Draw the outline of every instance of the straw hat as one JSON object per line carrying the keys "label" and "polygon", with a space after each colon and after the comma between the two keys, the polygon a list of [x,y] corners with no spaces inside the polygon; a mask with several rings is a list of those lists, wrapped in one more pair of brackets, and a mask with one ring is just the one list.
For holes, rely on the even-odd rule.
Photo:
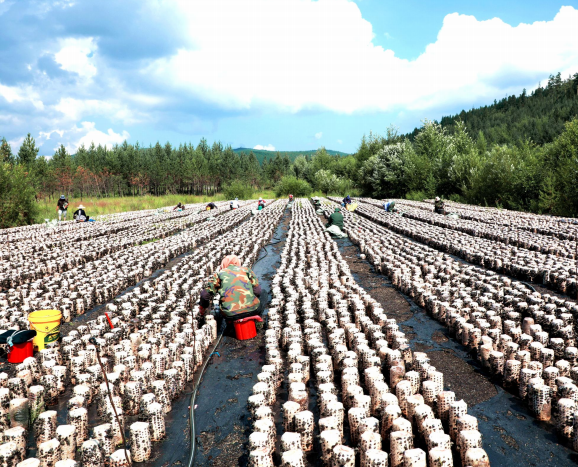
{"label": "straw hat", "polygon": [[85,208],[81,203],[78,207],[78,209],[85,209]]}

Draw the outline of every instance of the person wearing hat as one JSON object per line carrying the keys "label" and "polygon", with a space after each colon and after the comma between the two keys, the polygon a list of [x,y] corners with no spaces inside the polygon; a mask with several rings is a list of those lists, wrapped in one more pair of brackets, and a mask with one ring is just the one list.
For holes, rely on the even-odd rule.
{"label": "person wearing hat", "polygon": [[234,198],[236,199],[230,202],[230,208],[231,210],[238,209],[239,207],[239,205],[238,198]]}
{"label": "person wearing hat", "polygon": [[76,221],[77,222],[88,222],[89,218],[84,210],[85,208],[81,203],[78,207],[78,209],[74,212],[73,217]]}
{"label": "person wearing hat", "polygon": [[343,221],[344,223],[344,218],[340,211],[341,211],[341,207],[336,207],[334,212],[329,216],[328,222],[325,227],[328,228],[332,226],[336,226],[341,230],[343,230],[344,226]]}
{"label": "person wearing hat", "polygon": [[434,204],[434,212],[438,214],[444,214],[444,203],[440,198],[436,196]]}
{"label": "person wearing hat", "polygon": [[203,316],[211,304],[214,295],[220,294],[220,313],[228,322],[260,314],[262,310],[260,299],[261,287],[257,278],[251,269],[241,265],[241,260],[235,255],[228,255],[222,261],[220,270],[213,274],[200,294],[199,313]]}
{"label": "person wearing hat", "polygon": [[69,204],[68,200],[66,199],[65,195],[61,195],[60,198],[57,203],[58,220],[61,221],[63,216],[65,221],[66,220],[67,212],[67,208]]}
{"label": "person wearing hat", "polygon": [[258,210],[262,210],[265,206],[265,201],[260,197],[258,201]]}

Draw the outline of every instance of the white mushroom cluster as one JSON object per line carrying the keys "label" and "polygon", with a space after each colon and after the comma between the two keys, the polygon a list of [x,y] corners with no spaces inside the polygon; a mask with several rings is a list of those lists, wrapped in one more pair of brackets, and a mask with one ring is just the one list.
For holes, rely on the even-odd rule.
{"label": "white mushroom cluster", "polygon": [[[530,250],[537,251],[544,254],[558,256],[562,258],[576,259],[577,251],[576,236],[563,239],[554,236],[537,233],[536,229],[515,227],[515,225],[507,225],[476,221],[463,218],[456,218],[448,216],[442,216],[435,213],[431,207],[426,210],[414,206],[409,202],[396,202],[396,207],[402,212],[404,217],[435,225],[447,229],[463,232],[474,237],[480,237]],[[371,199],[362,199],[363,202],[381,208],[381,202]]]}
{"label": "white mushroom cluster", "polygon": [[[106,316],[102,314],[71,331],[58,343],[17,365],[17,376],[9,379],[5,373],[0,373],[0,438],[4,443],[0,448],[0,464],[13,466],[96,467],[129,465],[124,450],[117,450],[123,432],[130,440],[129,460],[141,462],[151,458],[152,443],[165,438],[165,415],[171,411],[172,400],[178,396],[203,360],[206,351],[217,336],[217,323],[212,315],[201,318],[196,307],[201,289],[226,255],[237,254],[247,266],[255,261],[261,249],[272,237],[285,208],[286,201],[277,201],[238,227],[247,216],[246,210],[236,210],[219,217],[222,221],[207,225],[206,241],[173,267],[107,303],[105,309],[115,328],[110,329]],[[67,400],[66,423],[59,426],[57,410],[46,410],[46,406],[53,406],[71,385],[73,395]],[[25,460],[27,429],[32,422],[38,457]],[[101,359],[113,399],[109,397],[103,373],[97,359],[97,352]],[[94,406],[100,423],[90,430],[95,421],[89,419]],[[139,416],[139,421],[125,427],[126,416]]]}
{"label": "white mushroom cluster", "polygon": [[[499,208],[485,207],[465,204],[448,201],[444,201],[447,211],[456,213],[463,219],[467,219],[499,226],[506,226],[513,228],[527,230],[532,232],[555,237],[562,239],[575,239],[578,232],[578,221],[574,218],[568,218],[515,211]],[[405,209],[409,206],[428,211],[433,211],[434,200],[428,200],[424,202],[411,201],[403,199],[396,199],[396,204]],[[371,199],[363,199],[363,201],[368,201]]]}
{"label": "white mushroom cluster", "polygon": [[183,230],[179,233],[154,242],[129,247],[61,273],[53,271],[47,276],[0,293],[0,329],[28,329],[28,313],[41,309],[56,309],[61,310],[65,323],[98,305],[108,301],[165,265],[172,259],[217,236],[248,218],[251,214],[252,203],[238,209],[227,212],[208,222],[200,222],[206,219],[206,214],[198,214],[191,227]]}
{"label": "white mushroom cluster", "polygon": [[[413,352],[395,320],[387,317],[380,305],[356,283],[336,244],[325,231],[311,204],[301,199],[295,203],[280,266],[272,282],[273,297],[270,305],[266,335],[266,362],[247,402],[253,418],[253,431],[249,438],[249,466],[273,467],[276,442],[279,436],[281,465],[288,467],[304,466],[304,456],[314,448],[315,434],[319,433],[322,462],[327,466],[398,467],[436,465],[453,466],[456,453],[464,466],[489,466],[488,456],[484,450],[476,418],[467,414],[467,405],[450,391],[444,391],[444,375],[431,365],[425,353]],[[280,434],[276,431],[274,407],[282,405],[283,429]],[[278,390],[284,381],[288,390],[286,394]],[[314,399],[320,412],[309,409]]]}
{"label": "white mushroom cluster", "polygon": [[118,251],[147,242],[164,238],[215,215],[214,211],[198,211],[203,205],[192,205],[188,211],[164,213],[156,215],[116,218],[105,222],[85,223],[73,223],[74,229],[58,225],[53,229],[40,230],[33,228],[21,231],[19,235],[0,236],[5,241],[0,244],[0,289],[9,289],[57,273],[61,273]]}
{"label": "white mushroom cluster", "polygon": [[465,346],[477,350],[478,358],[486,369],[502,381],[503,386],[513,391],[526,401],[537,418],[541,420],[553,420],[561,436],[573,441],[574,450],[578,450],[578,354],[575,331],[578,306],[575,302],[547,294],[536,293],[525,284],[487,269],[470,265],[428,246],[416,242],[383,227],[370,220],[366,218],[345,211],[345,229],[351,239],[377,270],[390,277],[394,286],[410,297],[434,318],[448,327],[451,335]]}
{"label": "white mushroom cluster", "polygon": [[502,242],[474,236],[457,230],[453,230],[391,213],[387,213],[381,208],[361,202],[355,212],[391,230],[447,253],[457,256],[469,262],[513,277],[522,280],[534,281],[548,286],[559,292],[575,297],[578,291],[577,284],[577,262],[572,258],[558,256],[552,253],[547,254]]}

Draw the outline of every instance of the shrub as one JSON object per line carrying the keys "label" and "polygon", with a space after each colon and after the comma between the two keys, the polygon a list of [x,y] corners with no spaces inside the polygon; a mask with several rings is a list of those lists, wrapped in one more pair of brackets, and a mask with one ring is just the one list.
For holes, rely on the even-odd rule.
{"label": "shrub", "polygon": [[275,188],[275,193],[277,197],[286,196],[292,194],[296,197],[305,197],[310,195],[312,191],[312,188],[307,181],[299,179],[293,176],[284,176],[278,183]]}
{"label": "shrub", "polygon": [[4,228],[30,224],[34,223],[36,217],[38,212],[38,207],[35,201],[35,191],[29,175],[22,166],[15,166],[5,163],[0,163],[0,228]]}
{"label": "shrub", "polygon": [[422,201],[429,198],[426,193],[425,191],[411,191],[406,194],[406,199],[416,201]]}
{"label": "shrub", "polygon": [[227,199],[231,199],[238,198],[244,200],[252,198],[253,194],[253,190],[251,186],[242,181],[238,180],[234,180],[228,185],[223,187],[223,192]]}

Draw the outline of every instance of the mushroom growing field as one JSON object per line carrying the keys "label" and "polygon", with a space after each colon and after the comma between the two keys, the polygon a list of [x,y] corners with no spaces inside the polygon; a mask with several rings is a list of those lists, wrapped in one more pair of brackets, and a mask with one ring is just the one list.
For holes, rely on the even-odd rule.
{"label": "mushroom growing field", "polygon": [[[456,204],[449,205],[458,218],[433,214],[432,204],[398,200],[399,213],[386,213],[378,199],[361,198],[355,212],[343,211],[347,239],[336,240],[325,230],[323,214],[332,214],[340,199],[324,198],[319,212],[307,198],[269,201],[261,212],[252,200],[231,211],[227,203],[217,203],[218,210],[205,211],[204,205],[188,205],[184,211],[150,210],[104,216],[94,222],[33,225],[0,231],[0,332],[30,330],[29,313],[38,310],[59,310],[62,316],[58,338],[19,363],[7,362],[8,344],[0,344],[0,467],[202,466],[475,467],[515,465],[575,465],[578,459],[578,358],[575,336],[578,316],[576,239],[578,227],[572,220]],[[226,255],[237,255],[244,266],[252,267],[263,286],[263,325],[254,339],[239,342],[219,314],[219,296],[204,316],[199,313],[199,294]]]}

